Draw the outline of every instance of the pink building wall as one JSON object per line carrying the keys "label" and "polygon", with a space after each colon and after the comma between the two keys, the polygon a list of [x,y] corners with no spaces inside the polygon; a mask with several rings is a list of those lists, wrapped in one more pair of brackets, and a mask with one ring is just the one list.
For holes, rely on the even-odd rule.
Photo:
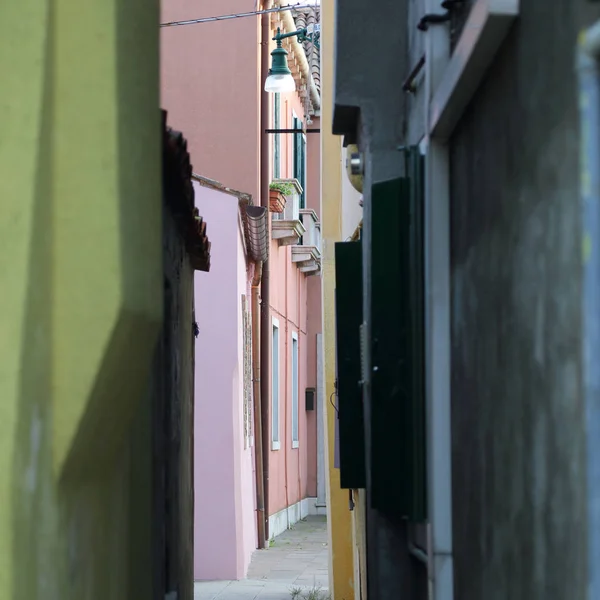
{"label": "pink building wall", "polygon": [[[269,465],[269,513],[272,515],[308,497],[316,497],[317,468],[316,449],[316,411],[306,412],[305,407],[305,389],[309,386],[316,387],[316,333],[309,330],[308,303],[308,290],[312,288],[311,303],[312,315],[309,322],[314,327],[318,321],[319,331],[321,318],[320,299],[314,290],[320,290],[320,277],[303,275],[291,260],[291,247],[278,245],[277,241],[272,241],[270,251],[270,267],[271,271],[270,304],[272,316],[279,320],[280,328],[280,364],[287,364],[280,377],[280,426],[281,450],[270,450]],[[309,133],[307,139],[307,153],[307,185],[306,204],[320,215],[320,159],[314,155],[315,150],[320,153],[318,140],[319,136],[311,143]],[[299,332],[299,386],[298,395],[299,429],[299,448],[292,448],[291,400],[291,331]],[[297,93],[281,94],[280,128],[293,128],[293,114],[304,120],[304,106]],[[281,135],[281,178],[293,177],[293,135]],[[273,143],[270,143],[271,173],[273,162]]]}
{"label": "pink building wall", "polygon": [[[251,552],[256,546],[254,468],[251,452],[244,448],[242,399],[241,323],[235,324],[231,314],[239,315],[242,276],[248,282],[240,251],[237,221],[230,221],[236,198],[198,186],[197,203],[207,223],[213,251],[211,273],[198,275],[196,318],[202,329],[198,340],[196,382],[197,386],[195,472],[196,476],[195,579],[244,577]],[[225,21],[161,29],[161,72],[162,106],[168,111],[171,127],[185,132],[195,172],[249,194],[260,204],[261,145],[260,112],[262,97],[260,65],[260,18],[243,18]],[[280,321],[282,370],[280,397],[281,450],[269,452],[269,516],[316,493],[316,412],[305,412],[304,393],[307,386],[316,387],[315,322],[320,319],[320,303],[316,303],[321,278],[302,274],[292,262],[290,248],[270,242],[270,311]],[[255,0],[169,0],[162,3],[161,22],[206,17],[255,10]],[[299,448],[291,448],[291,330],[299,333]],[[308,135],[308,205],[320,214],[318,173],[320,167],[312,155],[318,150],[318,136]],[[292,127],[292,110],[303,119],[303,104],[296,92],[282,96],[282,128]],[[282,176],[292,176],[292,135],[282,135]],[[237,301],[220,302],[221,289],[230,297],[235,286]],[[271,136],[267,152],[272,169],[273,161]],[[227,356],[226,367],[218,362],[214,354]],[[268,364],[261,374],[271,380],[271,370]],[[264,398],[262,403],[270,407],[270,398]],[[311,317],[307,317],[309,297]],[[223,405],[217,399],[228,398]],[[200,358],[208,360],[203,367]]]}
{"label": "pink building wall", "polygon": [[[306,331],[306,277],[293,264],[291,258],[291,248],[287,246],[279,247],[274,241],[271,245],[270,265],[272,281],[277,283],[271,287],[271,315],[279,321],[280,333],[280,386],[279,393],[280,403],[279,416],[280,450],[270,450],[269,467],[269,511],[271,515],[307,497],[307,439],[306,412],[304,408],[304,390],[306,386],[306,354],[307,348]],[[299,422],[299,448],[292,448],[292,377],[291,354],[292,332],[298,333],[299,372],[298,408]],[[272,440],[272,429],[269,434]]]}
{"label": "pink building wall", "polygon": [[[307,386],[317,389],[317,335],[322,332],[321,289],[321,276],[308,278],[307,285]],[[317,215],[321,216],[321,197],[320,193],[321,177],[321,141],[319,135],[307,134],[307,207],[316,211]],[[307,417],[307,478],[307,491],[309,497],[317,497],[317,419],[318,411],[315,401],[315,410],[306,413]],[[310,127],[316,129],[320,128],[320,118],[313,118],[313,123]]]}
{"label": "pink building wall", "polygon": [[209,273],[197,273],[195,283],[195,310],[199,333],[196,343],[195,372],[195,449],[194,474],[195,478],[194,579],[239,579],[245,576],[256,539],[252,449],[244,447],[243,406],[243,330],[241,296],[247,293],[248,282],[242,236],[239,225],[239,207],[237,197],[195,185],[196,205],[210,227],[211,253],[211,269]]}
{"label": "pink building wall", "polygon": [[[168,110],[170,127],[185,132],[193,164],[197,172],[223,183],[229,187],[248,193],[259,199],[260,159],[260,105],[261,87],[259,77],[260,53],[260,18],[239,18],[225,21],[161,28],[161,99],[163,108]],[[255,0],[166,0],[161,3],[161,23],[255,10]]]}

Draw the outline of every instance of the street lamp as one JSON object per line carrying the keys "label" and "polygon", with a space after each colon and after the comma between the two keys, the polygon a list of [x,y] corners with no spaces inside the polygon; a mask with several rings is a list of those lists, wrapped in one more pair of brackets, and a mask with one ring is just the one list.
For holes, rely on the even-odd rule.
{"label": "street lamp", "polygon": [[300,42],[307,40],[312,41],[318,48],[319,26],[303,28],[291,33],[281,34],[280,29],[277,29],[277,33],[272,39],[277,42],[276,48],[271,52],[272,60],[271,67],[265,82],[264,90],[269,93],[283,93],[290,92],[295,90],[295,83],[290,70],[287,64],[287,57],[288,53],[282,46],[282,40],[289,37],[297,36]]}
{"label": "street lamp", "polygon": [[282,46],[280,30],[278,28],[277,36],[273,39],[277,41],[277,46],[271,53],[272,60],[271,67],[265,82],[265,91],[271,93],[281,93],[290,92],[295,90],[295,83],[287,63],[287,57],[288,53]]}

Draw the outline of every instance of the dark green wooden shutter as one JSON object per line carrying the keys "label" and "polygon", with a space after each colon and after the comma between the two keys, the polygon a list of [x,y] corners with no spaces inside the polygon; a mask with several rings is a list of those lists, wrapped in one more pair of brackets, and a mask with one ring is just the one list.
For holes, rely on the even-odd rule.
{"label": "dark green wooden shutter", "polygon": [[[280,134],[274,134],[274,146],[273,150],[274,156],[273,177],[278,179],[281,175],[280,171],[281,139]],[[274,93],[274,129],[280,129],[280,93]]]}
{"label": "dark green wooden shutter", "polygon": [[360,328],[363,319],[362,282],[362,242],[340,242],[335,244],[336,304],[337,406],[338,410],[340,479],[342,489],[365,488],[365,454],[363,406],[362,402]]}
{"label": "dark green wooden shutter", "polygon": [[[301,134],[297,133],[294,133],[293,166],[293,174],[294,178],[298,179],[299,183],[302,184],[300,176],[301,167],[300,164],[300,142]],[[293,129],[300,129],[300,124],[299,119],[293,116]]]}
{"label": "dark green wooden shutter", "polygon": [[371,503],[374,508],[401,516],[415,522],[426,521],[425,403],[424,382],[424,283],[423,163],[417,149],[408,152],[406,156],[408,178],[398,179],[374,185],[372,189],[372,228],[371,329],[372,333],[371,438]]}
{"label": "dark green wooden shutter", "polygon": [[[300,209],[305,208],[306,189],[305,162],[305,147],[304,138],[302,133],[294,133],[294,150],[293,171],[293,175],[299,182],[302,187],[303,191],[300,197]],[[303,126],[302,121],[295,116],[293,119],[293,129],[300,130]]]}
{"label": "dark green wooden shutter", "polygon": [[306,208],[306,195],[307,193],[306,188],[307,184],[306,169],[306,141],[304,135],[300,135],[301,153],[300,152],[301,162],[301,168],[300,172],[301,176],[301,183],[303,190],[300,200],[300,208]]}
{"label": "dark green wooden shutter", "polygon": [[415,492],[413,498],[413,520],[422,522],[427,519],[426,411],[425,372],[425,229],[424,158],[416,145],[405,152],[407,173],[409,177],[410,193],[410,309],[408,317],[411,334],[408,350],[412,357],[412,386],[414,397],[414,405],[412,413],[413,425],[415,434],[413,450],[414,472],[413,476]]}

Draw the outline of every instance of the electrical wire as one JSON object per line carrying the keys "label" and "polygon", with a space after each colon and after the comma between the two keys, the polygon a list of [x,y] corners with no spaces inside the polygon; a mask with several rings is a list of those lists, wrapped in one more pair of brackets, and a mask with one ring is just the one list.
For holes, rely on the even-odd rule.
{"label": "electrical wire", "polygon": [[338,393],[334,391],[330,396],[329,401],[332,406],[339,415],[339,410],[335,403],[334,404],[333,397]]}
{"label": "electrical wire", "polygon": [[281,6],[263,10],[259,10],[243,13],[238,13],[214,16],[180,21],[176,21],[161,23],[159,27],[170,27],[188,25],[219,21],[253,16],[272,13],[277,13],[297,9],[312,8],[315,4],[307,4],[297,3],[291,5]]}

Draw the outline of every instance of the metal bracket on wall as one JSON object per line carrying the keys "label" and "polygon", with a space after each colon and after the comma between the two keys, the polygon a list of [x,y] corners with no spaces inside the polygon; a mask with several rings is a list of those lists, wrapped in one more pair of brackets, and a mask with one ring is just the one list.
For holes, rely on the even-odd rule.
{"label": "metal bracket on wall", "polygon": [[302,43],[306,41],[313,44],[317,49],[320,49],[320,24],[315,24],[298,31],[297,36],[298,42]]}
{"label": "metal bracket on wall", "polygon": [[[403,91],[414,94],[416,91],[415,80],[425,65],[427,56],[423,55],[415,66],[410,73],[404,82],[402,87]],[[398,148],[400,149],[404,149],[404,145]]]}
{"label": "metal bracket on wall", "polygon": [[270,134],[279,134],[283,133],[288,134],[298,134],[317,133],[321,132],[320,128],[310,129],[302,130],[304,129],[296,129],[290,128],[288,129],[265,129],[265,133]]}
{"label": "metal bracket on wall", "polygon": [[441,7],[447,11],[445,14],[438,14],[432,13],[424,15],[418,23],[417,28],[422,31],[427,31],[430,25],[441,24],[450,21],[452,11],[463,4],[464,0],[445,0],[441,2]]}
{"label": "metal bracket on wall", "polygon": [[443,0],[441,3],[441,7],[445,9],[446,10],[451,11],[456,7],[463,5],[465,0]]}
{"label": "metal bracket on wall", "polygon": [[449,21],[451,17],[450,12],[443,14],[427,14],[422,17],[417,26],[420,31],[427,31],[430,25],[435,24],[439,24],[444,23]]}

